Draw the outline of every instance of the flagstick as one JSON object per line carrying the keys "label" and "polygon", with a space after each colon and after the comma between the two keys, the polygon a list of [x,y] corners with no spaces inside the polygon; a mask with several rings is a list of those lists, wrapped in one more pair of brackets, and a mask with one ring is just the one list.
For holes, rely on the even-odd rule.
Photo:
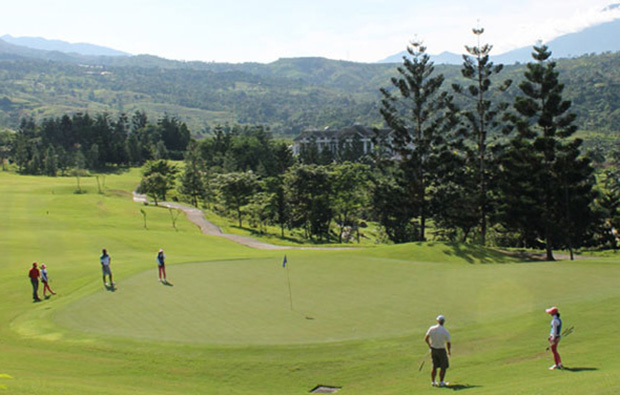
{"label": "flagstick", "polygon": [[288,269],[288,265],[286,265],[286,269],[288,284],[289,292],[290,308],[292,312],[293,310],[292,294],[291,289],[290,278]]}

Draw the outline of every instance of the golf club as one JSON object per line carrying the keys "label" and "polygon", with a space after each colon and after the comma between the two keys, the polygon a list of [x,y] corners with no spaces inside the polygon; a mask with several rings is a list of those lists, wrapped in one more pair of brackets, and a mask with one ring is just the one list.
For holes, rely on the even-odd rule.
{"label": "golf club", "polygon": [[430,349],[428,353],[425,353],[424,357],[422,359],[418,370],[419,372],[422,371],[424,365],[427,358],[430,354]]}
{"label": "golf club", "polygon": [[[574,326],[572,326],[561,333],[561,338],[563,338],[571,334],[574,330]],[[550,346],[547,346],[546,349],[546,351],[548,351],[550,350]]]}

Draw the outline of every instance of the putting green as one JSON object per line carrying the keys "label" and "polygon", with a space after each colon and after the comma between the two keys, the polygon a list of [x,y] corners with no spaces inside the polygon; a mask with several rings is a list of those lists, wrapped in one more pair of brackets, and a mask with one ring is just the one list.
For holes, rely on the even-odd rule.
{"label": "putting green", "polygon": [[[376,259],[366,259],[355,264],[348,262],[313,263],[307,257],[289,263],[288,271],[282,267],[280,261],[262,259],[197,263],[168,266],[169,286],[159,283],[155,268],[118,282],[116,291],[101,291],[81,299],[57,312],[55,319],[60,325],[86,332],[143,339],[218,344],[292,344],[347,340],[407,333],[410,329],[411,319],[406,310],[407,302],[417,293],[408,281],[394,287],[390,286],[399,277],[414,279],[415,265],[392,262],[390,274],[381,278]],[[352,270],[357,271],[350,282],[347,274]],[[288,285],[290,277],[292,309]],[[406,300],[394,303],[403,296]]]}
{"label": "putting green", "polygon": [[[421,334],[439,311],[463,326],[476,325],[506,314],[505,306],[497,303],[508,292],[517,303],[512,304],[510,314],[523,314],[541,310],[540,300],[552,300],[557,291],[546,286],[548,276],[559,273],[558,266],[552,264],[488,266],[478,266],[426,263],[376,258],[346,254],[314,255],[289,256],[288,274],[277,259],[257,259],[208,262],[168,266],[168,274],[172,287],[158,283],[155,264],[152,269],[119,282],[116,292],[101,290],[60,309],[54,316],[57,323],[70,329],[97,334],[151,340],[213,344],[264,345],[316,343]],[[568,279],[573,271],[583,272],[576,265],[563,267],[562,276]],[[440,298],[431,296],[443,291],[445,284],[452,284],[448,294]],[[606,292],[614,285],[610,282],[599,291]],[[288,277],[291,285],[292,309],[289,297]],[[578,289],[578,294],[599,292]]]}

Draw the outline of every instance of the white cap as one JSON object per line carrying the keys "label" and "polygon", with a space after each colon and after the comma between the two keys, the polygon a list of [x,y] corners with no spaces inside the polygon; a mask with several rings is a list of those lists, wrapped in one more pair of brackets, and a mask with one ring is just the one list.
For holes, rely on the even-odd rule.
{"label": "white cap", "polygon": [[445,321],[445,317],[442,315],[438,315],[436,319],[439,322],[444,323]]}

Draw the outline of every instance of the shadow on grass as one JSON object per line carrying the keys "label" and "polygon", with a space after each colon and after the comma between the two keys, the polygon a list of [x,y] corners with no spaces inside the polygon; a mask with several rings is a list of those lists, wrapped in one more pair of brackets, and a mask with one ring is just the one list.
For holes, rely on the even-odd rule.
{"label": "shadow on grass", "polygon": [[[444,245],[448,248],[444,252],[448,255],[453,255],[462,259],[471,264],[480,263],[514,263],[516,258],[496,250],[479,246],[459,243],[447,243]],[[426,245],[432,246],[433,242]]]}
{"label": "shadow on grass", "polygon": [[106,290],[110,291],[111,292],[115,292],[116,290],[116,288],[114,284],[110,285],[107,285],[105,286]]}
{"label": "shadow on grass", "polygon": [[292,243],[299,245],[322,245],[326,244],[335,243],[335,241],[327,241],[308,239],[306,240],[288,236],[283,237],[279,234],[272,233],[268,232],[261,232],[253,228],[246,227],[244,226],[240,227],[237,225],[231,225],[230,228],[246,231],[251,234],[247,237],[252,237],[264,243],[270,243],[270,241],[262,239],[262,237],[270,237],[278,241],[284,241]]}
{"label": "shadow on grass", "polygon": [[161,283],[165,286],[173,287],[174,285],[171,283],[167,281]]}
{"label": "shadow on grass", "polygon": [[442,387],[438,387],[438,388],[443,389],[449,389],[455,391],[465,390],[470,389],[476,388],[480,388],[483,387],[479,385],[465,384],[449,384]]}
{"label": "shadow on grass", "polygon": [[561,370],[572,372],[592,371],[597,371],[598,369],[599,368],[591,367],[565,367]]}
{"label": "shadow on grass", "polygon": [[449,384],[444,387],[441,388],[449,389],[455,391],[465,390],[470,389],[476,388],[480,388],[483,387],[478,385],[464,384]]}
{"label": "shadow on grass", "polygon": [[96,170],[96,174],[97,173],[101,175],[119,175],[130,171],[132,167],[126,166],[113,166],[109,165],[102,168]]}

